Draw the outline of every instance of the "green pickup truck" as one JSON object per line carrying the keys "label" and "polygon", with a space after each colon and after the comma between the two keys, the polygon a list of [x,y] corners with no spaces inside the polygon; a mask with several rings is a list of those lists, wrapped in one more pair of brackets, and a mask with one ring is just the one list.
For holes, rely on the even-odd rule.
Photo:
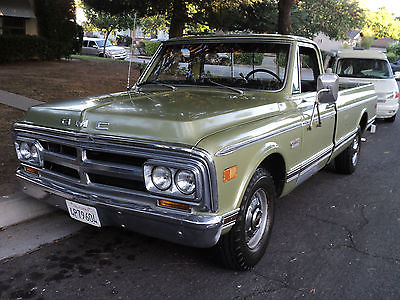
{"label": "green pickup truck", "polygon": [[127,229],[180,244],[196,247],[216,247],[224,264],[234,269],[245,270],[255,265],[264,254],[273,224],[274,202],[332,161],[339,172],[350,174],[355,170],[359,160],[361,134],[374,122],[376,110],[376,95],[372,84],[356,85],[339,85],[337,75],[324,73],[319,49],[312,41],[300,37],[277,35],[230,35],[172,39],[162,44],[137,82],[129,91],[31,107],[24,120],[13,125],[15,145],[20,164],[16,174],[21,181],[25,193],[69,212],[72,218],[97,226],[120,226]]}

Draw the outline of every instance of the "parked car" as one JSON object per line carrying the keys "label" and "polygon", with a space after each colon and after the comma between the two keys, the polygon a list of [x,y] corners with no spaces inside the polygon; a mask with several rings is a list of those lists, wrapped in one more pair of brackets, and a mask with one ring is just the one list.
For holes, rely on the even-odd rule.
{"label": "parked car", "polygon": [[[278,35],[234,35],[221,36],[178,38],[165,42],[132,89],[121,93],[46,104],[30,108],[23,120],[14,125],[14,137],[16,152],[21,164],[16,172],[23,185],[23,192],[67,211],[72,218],[98,227],[114,225],[180,244],[201,248],[217,246],[222,262],[233,269],[248,270],[260,260],[265,252],[272,229],[275,201],[287,194],[332,161],[338,172],[349,174],[354,172],[360,160],[361,135],[375,120],[376,95],[373,84],[346,84],[340,87],[338,76],[334,74],[324,74],[319,47],[312,41],[301,37]],[[226,66],[218,61],[204,58],[212,53],[228,53],[219,57],[232,60]]]}
{"label": "parked car", "polygon": [[86,55],[93,55],[103,57],[104,44],[106,43],[105,53],[105,57],[116,59],[122,59],[122,60],[126,59],[127,55],[125,48],[117,46],[112,45],[110,41],[108,40],[97,38],[83,38],[83,42],[81,54]]}
{"label": "parked car", "polygon": [[377,105],[377,118],[383,118],[388,121],[394,122],[399,106],[399,90],[389,63],[385,54],[377,51],[367,50],[341,50],[343,51],[338,51],[334,67],[335,73],[339,75],[341,83],[357,83],[355,82],[365,83],[369,82],[374,83],[376,92],[378,98]]}

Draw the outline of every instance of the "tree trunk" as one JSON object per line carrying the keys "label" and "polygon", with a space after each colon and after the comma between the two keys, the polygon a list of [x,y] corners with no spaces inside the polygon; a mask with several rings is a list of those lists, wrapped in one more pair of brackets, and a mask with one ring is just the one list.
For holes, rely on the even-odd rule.
{"label": "tree trunk", "polygon": [[184,0],[174,0],[173,2],[173,6],[171,14],[171,21],[169,33],[169,37],[171,38],[176,37],[180,37],[183,35],[183,31],[187,20],[187,8],[185,3]]}
{"label": "tree trunk", "polygon": [[108,39],[109,35],[111,32],[112,31],[107,31],[106,33],[105,40],[103,48],[103,57],[107,57],[105,55],[106,46]]}
{"label": "tree trunk", "polygon": [[293,0],[279,0],[278,7],[279,11],[278,28],[278,33],[283,34],[290,34],[292,33],[291,20],[291,11],[293,3]]}

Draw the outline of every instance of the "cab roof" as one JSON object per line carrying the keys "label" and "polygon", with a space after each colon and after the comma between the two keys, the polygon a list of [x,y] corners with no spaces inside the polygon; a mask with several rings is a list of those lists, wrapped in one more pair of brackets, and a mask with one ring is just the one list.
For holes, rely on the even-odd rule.
{"label": "cab roof", "polygon": [[287,41],[292,42],[294,41],[308,43],[312,44],[316,46],[316,45],[312,40],[302,37],[290,35],[272,34],[214,34],[210,34],[210,35],[190,36],[175,38],[171,38],[164,43],[191,42],[216,42],[220,41],[222,42],[226,41],[228,42],[242,40],[247,40],[245,41],[254,40],[255,42],[264,41],[269,41],[273,40],[280,41]]}
{"label": "cab roof", "polygon": [[337,56],[340,58],[351,58],[370,59],[377,59],[386,60],[387,58],[385,54],[381,52],[373,50],[339,50]]}

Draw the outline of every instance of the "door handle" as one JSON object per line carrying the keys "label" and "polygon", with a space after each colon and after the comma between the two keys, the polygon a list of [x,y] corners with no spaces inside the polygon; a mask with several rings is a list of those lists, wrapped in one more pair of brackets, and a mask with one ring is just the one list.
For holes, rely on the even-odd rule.
{"label": "door handle", "polygon": [[326,109],[334,108],[335,107],[335,103],[330,103],[326,105]]}

